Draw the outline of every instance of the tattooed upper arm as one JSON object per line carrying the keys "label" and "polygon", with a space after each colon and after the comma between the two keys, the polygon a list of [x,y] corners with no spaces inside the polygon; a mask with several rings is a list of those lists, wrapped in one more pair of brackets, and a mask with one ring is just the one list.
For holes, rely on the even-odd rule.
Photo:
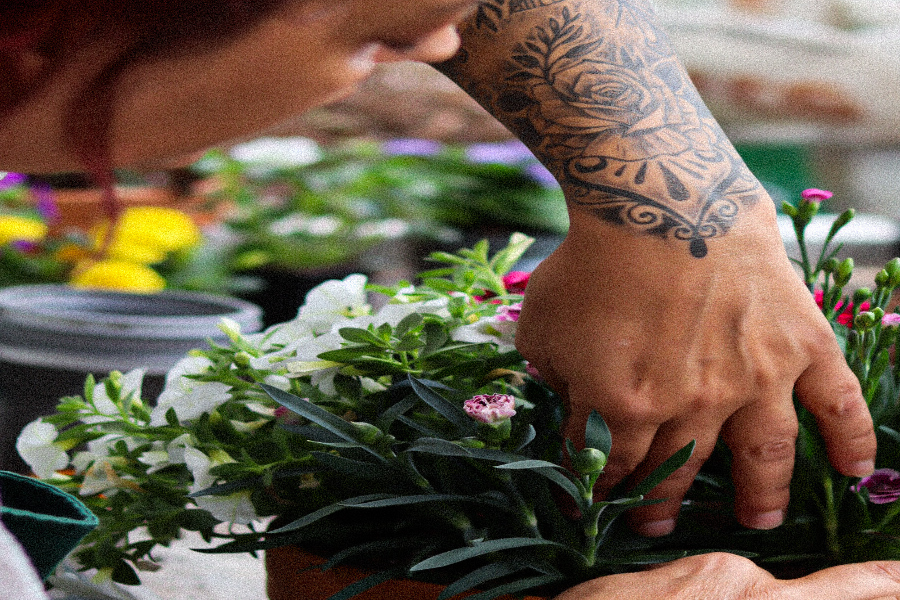
{"label": "tattooed upper arm", "polygon": [[708,254],[707,240],[728,233],[742,208],[761,198],[759,183],[751,175],[697,93],[645,0],[485,0],[462,28],[463,50],[440,67],[533,149],[564,186],[568,201],[579,209],[591,211],[597,218],[649,235],[685,242],[691,254],[699,258]]}

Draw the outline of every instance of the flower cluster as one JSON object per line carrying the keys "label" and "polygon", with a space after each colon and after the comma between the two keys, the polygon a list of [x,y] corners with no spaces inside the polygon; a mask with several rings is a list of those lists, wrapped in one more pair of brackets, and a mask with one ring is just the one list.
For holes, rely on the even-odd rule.
{"label": "flower cluster", "polygon": [[27,283],[67,283],[79,287],[140,292],[154,292],[166,287],[166,278],[154,267],[197,246],[201,240],[200,230],[188,215],[175,209],[162,207],[131,207],[124,210],[111,228],[109,221],[100,221],[90,231],[74,230],[57,227],[58,213],[51,188],[41,185],[29,186],[25,177],[14,173],[5,173],[0,179],[0,286]]}
{"label": "flower cluster", "polygon": [[[518,592],[549,595],[588,579],[715,549],[746,554],[766,566],[785,563],[812,570],[839,563],[900,557],[900,385],[900,366],[891,359],[900,331],[900,313],[886,311],[892,293],[900,284],[900,258],[889,262],[875,278],[875,288],[844,292],[854,266],[826,246],[817,261],[797,260],[844,350],[847,363],[859,379],[879,436],[879,471],[861,481],[841,476],[830,466],[814,418],[798,404],[800,430],[790,507],[784,525],[773,530],[745,530],[736,523],[727,449],[717,448],[687,495],[675,532],[662,538],[640,538],[617,522],[627,509],[651,503],[643,496],[689,460],[694,444],[688,444],[631,488],[622,483],[601,501],[593,497],[593,486],[603,473],[613,442],[602,417],[594,412],[586,421],[583,448],[560,436],[565,404],[513,348],[517,313],[528,274],[510,272],[531,240],[517,233],[506,248],[491,256],[486,241],[455,253],[431,254],[443,266],[422,274],[418,285],[371,286],[361,274],[326,282],[309,293],[296,318],[256,334],[244,334],[232,323],[222,322],[230,343],[191,352],[169,373],[164,391],[154,404],[140,396],[140,371],[87,381],[83,396],[62,399],[56,412],[27,426],[17,446],[36,474],[82,497],[102,521],[74,556],[82,565],[118,582],[138,583],[136,570],[152,564],[152,549],[189,530],[221,543],[214,551],[243,552],[296,544],[328,558],[328,567],[355,560],[379,573],[365,580],[374,585],[384,577],[410,577],[442,582],[447,599],[477,587],[487,599]],[[801,238],[812,200],[804,198],[794,211]],[[388,297],[377,310],[369,303],[375,291]],[[135,540],[131,532],[144,527],[152,539]],[[853,216],[838,215],[833,234]]]}

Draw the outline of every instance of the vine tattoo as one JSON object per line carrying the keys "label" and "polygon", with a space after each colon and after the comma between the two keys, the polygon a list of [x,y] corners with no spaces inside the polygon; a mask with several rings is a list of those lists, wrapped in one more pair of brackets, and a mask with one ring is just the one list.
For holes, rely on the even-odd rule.
{"label": "vine tattoo", "polygon": [[756,202],[760,188],[731,146],[678,63],[650,9],[639,0],[591,0],[582,4],[574,0],[484,0],[465,34],[484,38],[497,37],[506,19],[533,18],[528,36],[511,45],[512,52],[504,64],[504,85],[487,88],[465,80],[466,52],[442,66],[526,142],[563,183],[570,201],[606,222],[654,236],[686,242],[691,255],[700,259],[708,254],[707,240],[726,234],[735,222],[741,207]]}

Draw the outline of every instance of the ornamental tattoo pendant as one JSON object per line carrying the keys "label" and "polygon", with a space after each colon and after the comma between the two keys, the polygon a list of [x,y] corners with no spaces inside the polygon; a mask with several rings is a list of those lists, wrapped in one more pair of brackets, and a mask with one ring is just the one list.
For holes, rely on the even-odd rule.
{"label": "ornamental tattoo pendant", "polygon": [[[556,176],[566,185],[570,201],[608,223],[629,227],[644,234],[686,242],[691,255],[700,259],[708,253],[707,240],[726,234],[734,224],[741,206],[756,202],[760,189],[707,109],[675,57],[649,8],[628,0],[593,4],[591,20],[567,6],[533,29],[525,40],[515,45],[506,69],[506,87],[494,96],[494,105],[514,131],[551,164]],[[519,10],[534,3],[514,3]],[[543,0],[544,7],[557,2]]]}

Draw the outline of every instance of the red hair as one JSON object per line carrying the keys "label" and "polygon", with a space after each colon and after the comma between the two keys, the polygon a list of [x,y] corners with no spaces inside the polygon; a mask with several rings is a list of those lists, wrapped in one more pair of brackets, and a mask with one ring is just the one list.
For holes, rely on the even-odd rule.
{"label": "red hair", "polygon": [[77,155],[96,184],[112,192],[112,166],[108,143],[116,81],[129,65],[139,61],[213,49],[250,28],[288,0],[1,0],[0,8],[0,120],[51,82],[67,56],[112,32],[125,35],[128,41],[124,50],[93,79],[85,83],[69,108],[66,142]]}

